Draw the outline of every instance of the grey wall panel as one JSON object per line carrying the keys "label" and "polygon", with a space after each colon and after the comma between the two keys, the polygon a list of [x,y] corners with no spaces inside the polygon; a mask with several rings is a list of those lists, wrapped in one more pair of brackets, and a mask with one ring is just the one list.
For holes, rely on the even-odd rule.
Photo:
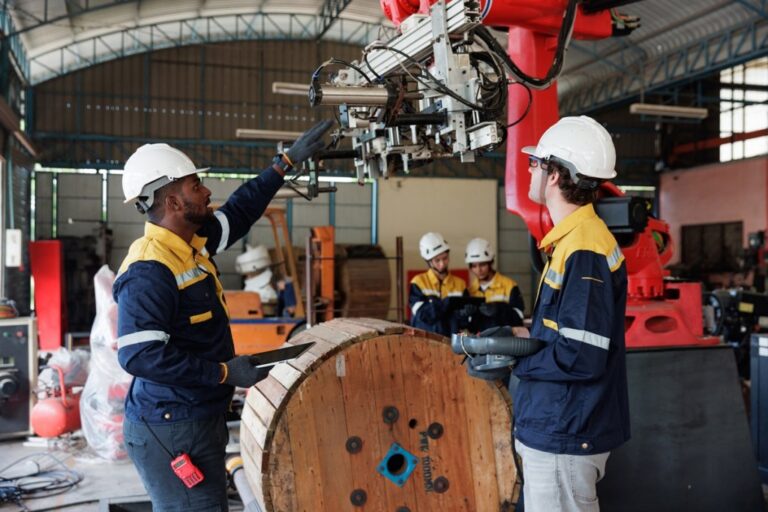
{"label": "grey wall panel", "polygon": [[336,242],[342,244],[369,244],[371,240],[371,210],[372,200],[371,196],[372,184],[367,184],[363,186],[353,183],[351,184],[337,184],[338,190],[335,196],[335,210]]}
{"label": "grey wall panel", "polygon": [[138,213],[134,206],[123,202],[124,198],[121,183],[122,175],[110,175],[108,179],[107,194],[107,213],[108,223],[113,232],[113,245],[110,260],[110,268],[116,272],[119,268],[120,264],[126,255],[129,247],[132,242],[143,235],[144,229],[144,224],[146,217]]}
{"label": "grey wall panel", "polygon": [[329,204],[327,195],[323,195],[310,201],[300,198],[292,200],[292,230],[291,235],[295,245],[304,246],[310,228],[316,226],[329,224]]}
{"label": "grey wall panel", "polygon": [[35,236],[38,240],[51,238],[52,234],[52,222],[53,202],[52,198],[53,192],[53,174],[49,173],[41,173],[39,172],[35,174],[36,191],[35,192],[36,199],[35,206]]}
{"label": "grey wall panel", "polygon": [[58,196],[57,205],[58,211],[57,236],[84,236],[93,235],[99,224],[101,218],[102,202],[102,176],[97,174],[59,174],[58,179]]}
{"label": "grey wall panel", "polygon": [[526,314],[530,314],[535,296],[537,281],[532,269],[528,248],[529,232],[523,220],[518,216],[513,214],[506,209],[506,200],[503,187],[500,186],[498,200],[498,230],[497,267],[500,272],[517,281],[525,300]]}

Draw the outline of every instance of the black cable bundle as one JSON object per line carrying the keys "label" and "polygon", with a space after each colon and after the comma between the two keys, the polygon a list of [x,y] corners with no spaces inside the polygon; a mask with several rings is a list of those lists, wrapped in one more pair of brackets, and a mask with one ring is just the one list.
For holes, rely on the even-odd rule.
{"label": "black cable bundle", "polygon": [[[67,492],[82,480],[83,476],[79,473],[70,469],[54,456],[48,453],[37,453],[19,459],[0,470],[0,503],[15,503],[23,510],[28,510],[21,500],[43,498]],[[15,467],[26,461],[31,461],[37,469],[34,472],[14,477],[7,477],[3,476]],[[44,467],[45,462],[52,463]]]}

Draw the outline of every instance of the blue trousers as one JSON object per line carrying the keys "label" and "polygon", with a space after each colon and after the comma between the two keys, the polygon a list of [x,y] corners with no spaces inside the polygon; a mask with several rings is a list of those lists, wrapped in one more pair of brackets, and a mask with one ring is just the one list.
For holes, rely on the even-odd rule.
{"label": "blue trousers", "polygon": [[228,503],[226,493],[227,481],[225,461],[228,432],[224,415],[204,420],[177,422],[150,426],[152,431],[175,457],[183,452],[189,455],[194,465],[200,469],[204,476],[204,480],[190,489],[173,472],[170,464],[172,459],[143,422],[132,422],[126,419],[123,426],[126,449],[139,474],[152,502],[154,512],[228,512]]}

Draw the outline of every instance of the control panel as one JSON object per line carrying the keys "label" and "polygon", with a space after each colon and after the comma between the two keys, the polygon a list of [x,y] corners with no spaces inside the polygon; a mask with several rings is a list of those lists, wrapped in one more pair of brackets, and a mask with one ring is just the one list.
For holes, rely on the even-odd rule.
{"label": "control panel", "polygon": [[36,322],[35,318],[15,318],[11,319],[0,319],[0,439],[31,435],[30,415],[33,404],[37,377],[37,343]]}

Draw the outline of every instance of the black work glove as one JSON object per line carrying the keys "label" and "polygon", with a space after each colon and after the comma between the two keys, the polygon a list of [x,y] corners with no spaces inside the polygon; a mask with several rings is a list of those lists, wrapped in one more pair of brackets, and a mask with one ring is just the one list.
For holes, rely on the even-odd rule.
{"label": "black work glove", "polygon": [[333,124],[333,120],[326,120],[320,122],[302,134],[290,147],[286,155],[294,167],[299,165],[300,163],[309,158],[324,147],[323,136]]}
{"label": "black work glove", "polygon": [[253,365],[250,361],[250,356],[246,355],[242,355],[234,358],[225,363],[227,370],[227,375],[224,381],[225,384],[244,388],[248,388],[267,377],[272,366],[264,367],[258,367]]}
{"label": "black work glove", "polygon": [[467,304],[460,308],[456,313],[459,318],[466,319],[476,314],[478,310],[477,306],[473,304]]}
{"label": "black work glove", "polygon": [[479,306],[479,312],[484,316],[489,318],[493,318],[497,315],[498,311],[498,305],[493,303],[484,303]]}

